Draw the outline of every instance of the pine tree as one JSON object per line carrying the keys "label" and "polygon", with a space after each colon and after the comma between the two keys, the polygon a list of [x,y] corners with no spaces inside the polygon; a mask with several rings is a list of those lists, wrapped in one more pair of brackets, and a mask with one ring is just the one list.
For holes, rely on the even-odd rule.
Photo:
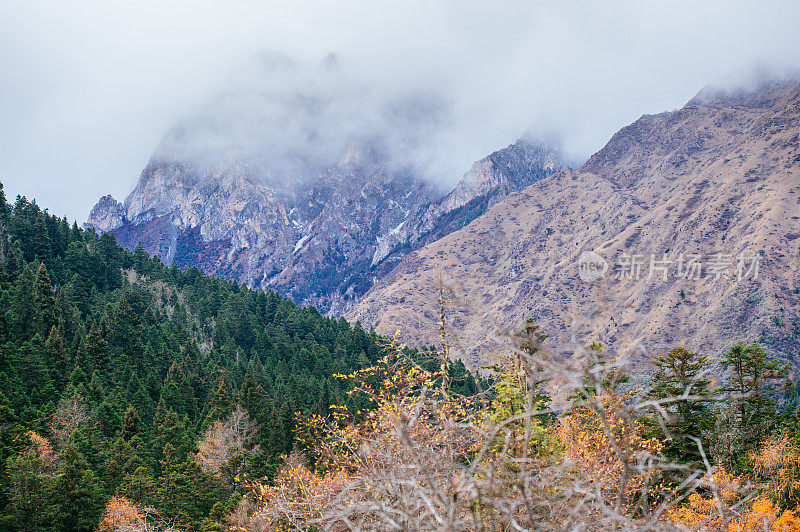
{"label": "pine tree", "polygon": [[166,463],[169,457],[164,454],[164,449],[169,446],[177,460],[184,460],[191,447],[192,439],[187,432],[186,427],[179,417],[176,412],[168,408],[162,398],[156,410],[154,422],[153,445],[154,457],[157,467],[162,466]]}
{"label": "pine tree", "polygon": [[67,370],[69,366],[68,354],[63,339],[58,328],[54,325],[50,330],[45,343],[45,347],[47,354],[47,363],[53,370],[52,375],[58,382],[58,388],[61,389],[65,383],[67,375]]}
{"label": "pine tree", "polygon": [[144,467],[145,463],[141,454],[142,448],[142,441],[137,437],[132,438],[131,441],[126,441],[120,436],[113,441],[109,454],[106,467],[108,475],[109,491],[113,491],[117,486],[121,484],[126,476],[134,474],[140,467]]}
{"label": "pine tree", "polygon": [[140,466],[135,469],[133,473],[126,474],[119,486],[118,492],[131,500],[144,505],[150,505],[156,502],[155,492],[156,482],[151,472],[145,466]]}
{"label": "pine tree", "polygon": [[52,241],[46,226],[44,215],[40,215],[36,216],[32,229],[32,241],[34,253],[36,255],[43,260],[49,260],[52,255]]}
{"label": "pine tree", "polygon": [[219,382],[211,400],[211,405],[212,409],[206,420],[206,426],[214,421],[227,418],[231,413],[235,405],[235,401],[231,390],[226,381],[222,378]]}
{"label": "pine tree", "polygon": [[139,429],[141,419],[137,410],[133,405],[129,405],[123,417],[121,437],[126,441],[127,441],[139,434],[140,427]]}
{"label": "pine tree", "polygon": [[105,316],[102,317],[99,323],[93,323],[85,337],[83,348],[88,359],[87,363],[93,368],[105,369],[109,361],[108,353],[109,345],[107,340],[107,336]]}
{"label": "pine tree", "polygon": [[[650,388],[647,394],[647,398],[656,402],[666,400],[661,406],[667,413],[667,418],[660,421],[651,417],[649,422],[653,436],[666,440],[663,452],[672,461],[691,464],[696,467],[704,467],[701,453],[694,438],[700,439],[706,453],[709,448],[707,436],[714,423],[714,415],[709,403],[712,394],[710,381],[703,376],[709,370],[709,362],[707,357],[681,347],[676,347],[653,360],[657,370],[650,380]],[[654,416],[659,416],[661,411],[657,410]],[[674,398],[686,397],[675,402]]]}
{"label": "pine tree", "polygon": [[730,382],[720,390],[732,394],[720,412],[715,429],[715,446],[714,453],[718,460],[728,467],[746,468],[748,463],[747,455],[761,441],[774,424],[777,414],[774,402],[770,395],[774,392],[772,382],[777,381],[784,381],[790,367],[770,358],[756,340],[748,344],[738,340],[725,352],[720,363],[730,370]]}
{"label": "pine tree", "polygon": [[158,506],[167,514],[188,528],[197,529],[209,514],[215,503],[220,500],[222,493],[219,481],[206,472],[194,461],[181,461],[173,460],[168,463],[163,474],[159,479],[156,496]]}
{"label": "pine tree", "polygon": [[100,427],[101,432],[105,437],[110,438],[114,436],[120,430],[122,425],[119,414],[109,402],[104,400],[99,405],[97,411],[97,417]]}
{"label": "pine tree", "polygon": [[43,336],[47,335],[51,328],[56,322],[56,318],[55,311],[56,303],[51,280],[44,263],[41,263],[37,271],[35,283],[35,297],[37,305],[37,329]]}
{"label": "pine tree", "polygon": [[[15,453],[20,451],[24,442],[23,434],[23,430],[18,418],[4,393],[0,390],[0,485],[9,485],[9,477],[7,467],[7,460]],[[0,490],[0,508],[7,508],[9,493],[5,490]],[[2,188],[0,188],[0,196],[2,193]],[[2,525],[2,520],[0,520],[0,525]]]}
{"label": "pine tree", "polygon": [[770,417],[774,412],[775,403],[769,396],[772,381],[786,379],[791,364],[782,364],[778,361],[770,358],[757,341],[746,344],[742,341],[738,341],[728,349],[722,358],[721,364],[729,369],[732,373],[730,383],[721,390],[743,396],[742,405],[743,420],[759,423],[765,416]]}
{"label": "pine tree", "polygon": [[53,497],[54,501],[58,503],[54,520],[59,530],[70,531],[90,531],[96,526],[101,510],[100,490],[96,479],[78,445],[76,434],[72,435],[61,455],[61,465],[55,483]]}

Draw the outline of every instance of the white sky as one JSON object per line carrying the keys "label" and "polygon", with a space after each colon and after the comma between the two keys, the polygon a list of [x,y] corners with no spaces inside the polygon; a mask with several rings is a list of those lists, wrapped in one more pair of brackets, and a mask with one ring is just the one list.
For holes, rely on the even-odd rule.
{"label": "white sky", "polygon": [[134,185],[150,154],[166,131],[231,84],[259,51],[275,49],[311,66],[330,52],[336,52],[353,84],[378,92],[437,90],[452,101],[451,146],[442,156],[450,166],[466,170],[471,162],[514,141],[525,129],[557,131],[571,151],[586,155],[600,148],[615,131],[643,114],[678,108],[705,84],[757,61],[796,67],[800,62],[800,3],[791,1],[543,1],[317,1],[204,1],[136,0],[68,1],[0,0],[0,176],[10,200],[18,193],[35,199],[53,213],[83,220],[98,197],[109,192],[122,201]]}

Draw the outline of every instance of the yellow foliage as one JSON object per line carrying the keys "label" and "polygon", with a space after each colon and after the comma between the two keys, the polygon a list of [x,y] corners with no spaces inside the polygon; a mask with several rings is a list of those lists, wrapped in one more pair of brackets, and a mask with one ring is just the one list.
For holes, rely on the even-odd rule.
{"label": "yellow foliage", "polygon": [[765,497],[760,497],[753,503],[751,508],[748,512],[738,519],[734,519],[729,525],[728,532],[759,532],[763,531],[776,532],[800,532],[800,520],[792,511],[788,510],[779,515],[780,511],[773,500]]}
{"label": "yellow foliage", "polygon": [[143,523],[144,519],[139,510],[129,499],[119,496],[115,496],[110,499],[106,506],[98,527],[98,532],[116,532],[122,530],[133,530],[139,525]]}
{"label": "yellow foliage", "polygon": [[27,435],[31,442],[30,448],[40,459],[45,467],[45,469],[52,472],[58,467],[58,455],[53,449],[48,440],[37,433],[32,431],[28,431]]}
{"label": "yellow foliage", "polygon": [[800,467],[800,450],[790,436],[784,433],[777,433],[770,436],[763,442],[758,451],[751,458],[754,471],[758,476],[767,480],[769,484],[769,491],[772,496],[780,500],[793,491],[800,489],[800,479],[798,479],[797,472]]}
{"label": "yellow foliage", "polygon": [[688,497],[688,503],[667,513],[668,520],[689,530],[703,530],[729,532],[800,532],[800,519],[794,512],[787,510],[781,513],[780,509],[771,498],[764,496],[757,497],[752,503],[747,504],[747,497],[753,493],[753,487],[747,486],[742,478],[728,473],[721,466],[715,470],[713,475],[704,479],[703,484],[710,491],[705,496],[696,491]]}
{"label": "yellow foliage", "polygon": [[[643,437],[644,427],[640,421],[626,413],[625,403],[635,391],[620,395],[607,390],[598,397],[592,399],[591,407],[584,405],[574,408],[560,419],[558,438],[568,457],[577,463],[579,469],[586,472],[587,477],[609,497],[615,496],[621,489],[626,497],[640,489],[648,472],[632,473],[623,475],[623,469],[630,469],[633,463],[659,452],[663,444],[658,440]],[[656,486],[655,490],[660,490],[661,486]]]}

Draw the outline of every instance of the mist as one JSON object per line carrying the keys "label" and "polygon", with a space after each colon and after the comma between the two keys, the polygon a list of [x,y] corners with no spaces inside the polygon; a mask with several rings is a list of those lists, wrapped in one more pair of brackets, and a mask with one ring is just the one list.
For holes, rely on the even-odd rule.
{"label": "mist", "polygon": [[393,171],[408,172],[445,187],[464,171],[464,157],[457,156],[459,134],[455,120],[452,96],[438,87],[417,87],[397,90],[359,81],[356,72],[348,71],[348,64],[332,53],[315,64],[301,64],[276,51],[264,51],[238,70],[227,88],[167,133],[154,152],[153,160],[157,162],[176,162],[192,166],[199,173],[207,173],[222,168],[237,167],[281,189],[292,183],[310,183],[327,168],[346,157],[366,162],[384,162]]}
{"label": "mist", "polygon": [[[270,179],[298,179],[326,164],[353,140],[380,138],[380,148],[394,165],[413,167],[427,178],[448,187],[476,160],[530,132],[559,138],[567,153],[585,157],[600,148],[616,130],[644,114],[679,108],[707,83],[758,62],[780,69],[796,68],[800,59],[800,5],[790,1],[742,2],[431,2],[177,2],[26,2],[11,0],[0,4],[0,176],[9,197],[25,193],[56,213],[83,220],[100,194],[111,193],[121,200],[129,193],[150,157],[192,158],[199,164],[216,164],[217,160],[243,160],[261,166]],[[324,60],[333,51],[337,60]]]}

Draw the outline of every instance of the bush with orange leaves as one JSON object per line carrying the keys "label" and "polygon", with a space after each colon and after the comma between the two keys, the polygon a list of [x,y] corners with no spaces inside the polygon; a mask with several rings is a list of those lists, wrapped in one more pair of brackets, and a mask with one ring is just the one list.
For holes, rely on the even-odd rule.
{"label": "bush with orange leaves", "polygon": [[178,529],[163,523],[159,523],[152,514],[152,510],[139,508],[126,497],[114,496],[109,500],[101,517],[97,530],[99,532],[179,532]]}
{"label": "bush with orange leaves", "polygon": [[783,499],[787,494],[798,487],[796,472],[800,464],[800,454],[795,443],[786,434],[778,433],[768,437],[751,457],[754,470],[759,477],[767,481],[763,484],[755,484],[740,476],[732,475],[720,466],[714,468],[713,473],[705,476],[688,498],[688,504],[671,510],[668,514],[669,520],[687,529],[733,532],[800,532],[800,516],[790,510],[782,510],[774,501]]}
{"label": "bush with orange leaves", "polygon": [[754,472],[758,477],[765,480],[768,484],[768,491],[772,497],[779,501],[785,502],[792,493],[800,489],[800,480],[797,475],[800,470],[800,449],[793,439],[786,433],[779,432],[771,435],[763,442],[758,451],[750,457]]}
{"label": "bush with orange leaves", "polygon": [[366,412],[352,412],[344,407],[334,407],[331,417],[313,416],[306,420],[304,430],[298,433],[299,446],[306,446],[317,459],[314,471],[310,470],[297,452],[291,455],[271,486],[255,485],[255,494],[263,506],[256,519],[264,527],[358,529],[432,529],[453,526],[462,529],[468,514],[473,480],[463,466],[476,451],[476,442],[480,441],[479,413],[474,404],[475,399],[452,396],[436,384],[442,381],[440,373],[427,371],[398,351],[394,356],[387,356],[377,365],[343,377],[355,382],[350,394],[358,394],[372,401],[373,408]]}
{"label": "bush with orange leaves", "polygon": [[635,514],[637,505],[650,504],[656,501],[663,502],[670,491],[661,481],[660,471],[663,464],[658,454],[662,447],[661,440],[644,438],[645,427],[630,404],[637,394],[637,390],[620,393],[613,389],[604,389],[597,395],[591,395],[561,418],[559,425],[559,439],[565,449],[566,456],[576,464],[577,468],[585,473],[583,481],[599,498],[599,502],[625,515]]}
{"label": "bush with orange leaves", "polygon": [[[638,401],[636,391],[621,392],[618,368],[613,364],[598,363],[596,351],[591,352],[575,404],[555,422],[553,412],[534,404],[530,383],[542,383],[542,375],[566,370],[560,361],[540,357],[535,351],[517,352],[512,373],[498,375],[492,402],[483,394],[465,398],[451,393],[442,374],[447,365],[438,371],[425,370],[393,345],[388,355],[376,365],[344,377],[355,384],[351,392],[370,399],[373,407],[363,412],[334,406],[329,417],[314,416],[305,420],[297,436],[312,464],[299,452],[292,453],[271,485],[254,483],[252,496],[241,504],[231,523],[249,530],[306,529],[311,528],[337,530],[375,529],[520,530],[528,529],[579,530],[673,530],[682,517],[673,509],[698,486],[702,472],[686,471],[686,481],[677,489],[663,485],[663,469],[671,467],[660,454],[661,442],[644,437],[640,418],[648,405]],[[677,465],[672,471],[672,480],[683,470]]]}
{"label": "bush with orange leaves", "polygon": [[688,504],[670,510],[667,514],[668,519],[683,529],[728,532],[800,532],[800,518],[791,510],[782,511],[771,498],[759,492],[756,486],[750,484],[743,478],[729,474],[721,467],[717,467],[712,474],[705,477],[697,489],[688,496]]}

